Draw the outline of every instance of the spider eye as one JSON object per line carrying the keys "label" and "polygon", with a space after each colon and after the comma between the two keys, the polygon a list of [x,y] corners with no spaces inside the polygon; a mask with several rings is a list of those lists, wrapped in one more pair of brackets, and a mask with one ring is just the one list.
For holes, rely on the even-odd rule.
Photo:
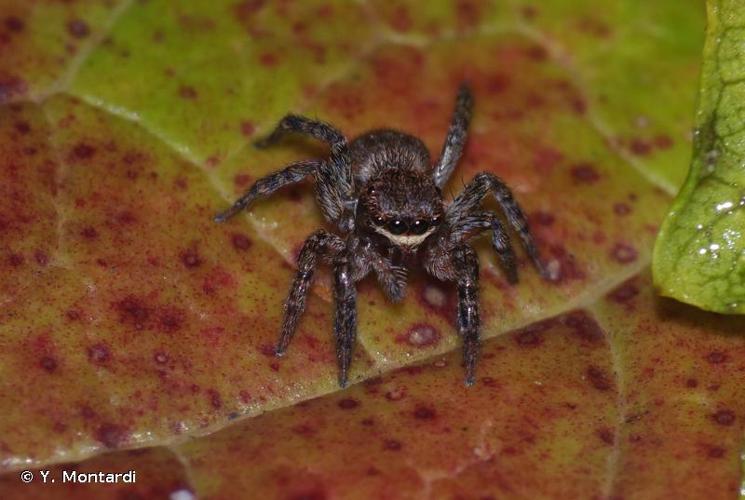
{"label": "spider eye", "polygon": [[399,235],[405,233],[407,229],[407,225],[403,221],[399,220],[394,220],[387,223],[387,228],[391,233],[395,235]]}
{"label": "spider eye", "polygon": [[435,216],[431,221],[431,225],[434,226],[438,226],[441,221],[441,217],[439,216]]}
{"label": "spider eye", "polygon": [[382,217],[379,216],[374,218],[374,223],[379,226],[381,226],[385,225],[385,219]]}
{"label": "spider eye", "polygon": [[410,229],[412,233],[419,235],[424,234],[429,228],[429,222],[424,220],[416,220],[412,225]]}

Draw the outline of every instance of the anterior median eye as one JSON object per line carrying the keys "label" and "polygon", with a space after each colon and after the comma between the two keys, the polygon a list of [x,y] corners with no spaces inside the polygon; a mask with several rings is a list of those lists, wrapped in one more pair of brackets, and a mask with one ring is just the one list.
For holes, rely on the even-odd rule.
{"label": "anterior median eye", "polygon": [[405,233],[407,229],[407,225],[403,221],[399,220],[393,220],[388,223],[387,228],[392,234],[399,235]]}
{"label": "anterior median eye", "polygon": [[429,228],[429,222],[424,220],[416,220],[411,227],[411,232],[418,235],[424,234]]}

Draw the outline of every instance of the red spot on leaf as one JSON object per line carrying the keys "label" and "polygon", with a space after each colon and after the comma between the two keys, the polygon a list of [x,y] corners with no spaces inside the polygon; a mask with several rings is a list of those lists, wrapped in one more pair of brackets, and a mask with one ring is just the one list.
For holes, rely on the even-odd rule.
{"label": "red spot on leaf", "polygon": [[629,144],[629,148],[632,153],[638,156],[645,156],[649,154],[652,150],[652,146],[649,142],[639,138],[633,138]]}
{"label": "red spot on leaf", "polygon": [[383,441],[383,447],[385,450],[396,451],[400,451],[402,448],[402,444],[400,441],[393,439],[387,439]]}
{"label": "red spot on leaf", "polygon": [[135,296],[131,295],[114,304],[115,308],[120,312],[120,321],[125,324],[130,323],[138,329],[144,328],[144,324],[148,319],[150,315],[150,310],[144,303],[144,302]]}
{"label": "red spot on leaf", "polygon": [[595,184],[600,178],[600,176],[593,165],[589,163],[580,163],[573,166],[570,171],[573,178],[576,182],[586,184]]}
{"label": "red spot on leaf", "polygon": [[420,290],[418,297],[420,303],[433,312],[438,314],[444,318],[451,319],[455,313],[455,309],[456,305],[452,291],[437,284],[430,283],[426,283]]}
{"label": "red spot on leaf", "polygon": [[520,8],[520,12],[523,18],[530,21],[535,19],[538,14],[538,10],[535,6],[531,5],[525,5]]}
{"label": "red spot on leaf", "polygon": [[632,209],[628,204],[624,203],[616,203],[613,205],[613,209],[615,214],[620,216],[624,216],[630,214],[632,211]]}
{"label": "red spot on leaf", "polygon": [[259,61],[262,66],[270,67],[274,67],[279,63],[279,59],[277,55],[269,52],[264,52],[259,57]]}
{"label": "red spot on leaf", "polygon": [[608,428],[602,428],[597,431],[598,436],[606,445],[614,445],[614,431]]}
{"label": "red spot on leaf", "polygon": [[434,409],[424,406],[418,406],[414,411],[414,417],[421,420],[430,420],[436,418],[436,413]]}
{"label": "red spot on leaf", "polygon": [[85,238],[90,240],[95,239],[98,237],[98,232],[95,228],[91,226],[87,226],[82,230],[80,234]]}
{"label": "red spot on leaf", "polygon": [[385,396],[387,400],[392,401],[398,401],[404,398],[406,394],[406,391],[404,387],[396,387],[386,392]]}
{"label": "red spot on leaf", "polygon": [[79,39],[86,38],[90,33],[90,29],[87,23],[79,19],[68,21],[67,26],[67,30],[70,35],[74,37]]}
{"label": "red spot on leaf", "polygon": [[92,158],[96,152],[95,148],[87,144],[83,143],[78,143],[73,149],[71,154],[73,158],[84,160]]}
{"label": "red spot on leaf", "polygon": [[159,312],[158,324],[161,330],[168,333],[176,331],[180,329],[185,321],[183,311],[179,309],[171,307],[167,307]]}
{"label": "red spot on leaf", "polygon": [[234,11],[237,17],[242,19],[249,18],[255,15],[258,11],[262,9],[267,2],[267,0],[247,0],[240,2],[234,6]]}
{"label": "red spot on leaf", "polygon": [[529,215],[529,222],[531,225],[544,226],[550,226],[554,224],[555,218],[553,214],[543,211],[535,211]]}
{"label": "red spot on leaf", "polygon": [[252,181],[253,177],[248,174],[236,174],[234,177],[234,184],[237,189],[241,189],[247,187],[250,182]]}
{"label": "red spot on leaf", "polygon": [[544,341],[541,334],[557,324],[554,318],[538,322],[513,332],[514,339],[517,344],[522,347],[539,347]]}
{"label": "red spot on leaf", "polygon": [[314,435],[317,432],[314,428],[307,424],[300,424],[292,427],[292,431],[296,434],[306,437]]}
{"label": "red spot on leaf", "polygon": [[397,5],[395,11],[393,14],[392,19],[390,19],[390,23],[392,27],[395,31],[404,33],[410,31],[413,25],[412,19],[408,10],[404,5]]}
{"label": "red spot on leaf", "polygon": [[654,146],[660,149],[664,150],[668,149],[672,147],[674,143],[672,139],[668,135],[664,134],[660,134],[653,138],[653,142]]}
{"label": "red spot on leaf", "polygon": [[26,81],[16,76],[8,76],[0,75],[0,103],[6,102],[14,98],[22,96],[26,93],[28,86]]}
{"label": "red spot on leaf", "polygon": [[31,128],[28,122],[22,121],[18,121],[14,124],[14,128],[21,134],[24,135],[28,134],[31,130]]}
{"label": "red spot on leaf", "polygon": [[723,352],[719,351],[713,351],[707,355],[707,361],[712,364],[720,364],[725,362],[728,358],[727,354]]}
{"label": "red spot on leaf", "polygon": [[626,304],[638,295],[639,291],[638,287],[632,282],[626,282],[608,294],[608,298],[613,301],[618,303],[622,303]]}
{"label": "red spot on leaf", "polygon": [[503,73],[498,73],[488,77],[486,81],[486,85],[485,88],[488,93],[493,94],[498,94],[504,92],[509,86],[511,82],[510,77]]}
{"label": "red spot on leaf", "polygon": [[217,390],[213,389],[207,389],[207,396],[211,405],[215,409],[220,409],[222,406],[222,399],[220,394]]}
{"label": "red spot on leaf", "polygon": [[414,347],[424,347],[434,345],[438,343],[440,339],[440,334],[438,330],[429,324],[423,323],[418,323],[413,326],[405,333],[397,337],[397,341],[407,344]]}
{"label": "red spot on leaf", "polygon": [[4,20],[4,25],[7,30],[11,32],[17,33],[22,32],[25,28],[25,24],[23,20],[15,16],[7,16]]}
{"label": "red spot on leaf", "polygon": [[231,240],[233,247],[237,250],[241,251],[245,251],[249,249],[252,245],[252,241],[249,237],[244,234],[240,233],[233,233],[231,236]]}
{"label": "red spot on leaf", "polygon": [[80,413],[83,418],[87,420],[91,420],[96,417],[96,412],[88,405],[83,405],[80,410]]}
{"label": "red spot on leaf", "polygon": [[463,29],[464,28],[468,29],[476,27],[479,23],[482,15],[483,3],[476,0],[455,0],[455,8],[458,26]]}
{"label": "red spot on leaf", "polygon": [[41,368],[50,373],[56,371],[58,364],[55,358],[48,356],[43,356],[40,360],[39,364]]}
{"label": "red spot on leaf", "polygon": [[341,399],[338,403],[339,408],[347,410],[357,408],[360,404],[358,400],[351,398],[344,398],[346,399]]}
{"label": "red spot on leaf", "polygon": [[180,259],[185,267],[190,268],[194,268],[198,267],[202,264],[202,260],[195,246],[188,249],[180,252]]}
{"label": "red spot on leaf", "polygon": [[184,85],[179,86],[179,95],[181,98],[188,99],[192,100],[197,98],[197,92],[192,86]]}
{"label": "red spot on leaf", "polygon": [[44,252],[40,250],[38,250],[34,252],[34,257],[37,263],[41,266],[47,266],[49,262],[49,256]]}
{"label": "red spot on leaf", "polygon": [[612,248],[611,253],[612,257],[617,261],[624,264],[630,263],[636,260],[638,256],[637,250],[632,246],[628,244],[622,243],[618,243]]}
{"label": "red spot on leaf", "polygon": [[538,45],[533,45],[527,49],[526,53],[528,57],[532,60],[539,62],[545,61],[548,57],[548,53],[546,49],[542,46]]}
{"label": "red spot on leaf", "polygon": [[551,147],[543,146],[539,146],[534,150],[533,157],[533,164],[537,170],[543,173],[547,173],[554,169],[564,158],[563,153],[558,150]]}
{"label": "red spot on leaf", "polygon": [[102,444],[108,448],[117,448],[128,438],[127,433],[125,429],[118,425],[109,423],[105,423],[98,428],[95,432],[95,439],[102,443]]}
{"label": "red spot on leaf", "polygon": [[240,127],[241,132],[244,136],[249,137],[253,135],[255,131],[255,126],[253,122],[249,121],[242,121]]}
{"label": "red spot on leaf", "polygon": [[578,25],[579,30],[597,38],[606,38],[610,35],[611,31],[610,27],[605,23],[597,19],[589,18],[586,17],[579,20]]}
{"label": "red spot on leaf", "polygon": [[586,370],[586,376],[594,388],[601,391],[606,391],[610,390],[613,386],[613,384],[609,377],[604,370],[596,366],[589,366]]}
{"label": "red spot on leaf", "polygon": [[723,409],[716,412],[712,415],[712,418],[718,425],[729,426],[735,423],[736,417],[734,412],[727,409]]}
{"label": "red spot on leaf", "polygon": [[111,356],[110,352],[107,346],[103,344],[99,343],[91,346],[87,348],[88,357],[89,361],[95,364],[101,365],[106,363],[110,360]]}
{"label": "red spot on leaf", "polygon": [[582,339],[594,343],[603,341],[604,337],[603,331],[595,320],[583,311],[573,311],[563,317],[562,322],[574,331],[572,332]]}
{"label": "red spot on leaf", "polygon": [[20,266],[25,262],[25,258],[21,254],[15,253],[13,253],[8,256],[8,262],[11,266],[16,267]]}
{"label": "red spot on leaf", "polygon": [[569,253],[562,245],[556,244],[549,247],[549,253],[553,258],[547,262],[549,272],[552,277],[553,282],[560,283],[577,280],[581,280],[585,278],[585,274],[577,262],[573,254]]}

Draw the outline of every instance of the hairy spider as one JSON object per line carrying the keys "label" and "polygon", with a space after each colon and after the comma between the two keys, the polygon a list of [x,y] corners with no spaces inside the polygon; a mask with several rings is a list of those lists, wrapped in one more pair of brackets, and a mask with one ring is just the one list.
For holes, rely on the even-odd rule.
{"label": "hairy spider", "polygon": [[482,200],[492,192],[509,225],[517,232],[528,255],[543,277],[547,277],[524,215],[505,183],[491,173],[479,173],[451,203],[446,204],[441,193],[463,152],[474,99],[465,83],[459,89],[454,113],[439,160],[433,167],[427,148],[419,138],[396,130],[384,129],[370,131],[348,143],[345,137],[329,124],[296,115],[286,115],[271,134],[256,143],[259,148],[272,145],[289,132],[302,133],[328,143],[331,149],[330,158],[299,161],[260,179],[228,209],[215,217],[215,222],[223,222],[259,199],[268,196],[283,187],[312,175],[315,179],[316,197],[326,220],[337,227],[340,235],[319,229],[305,241],[298,258],[298,270],[285,303],[283,324],[276,349],[276,356],[284,355],[304,309],[312,278],[320,259],[333,265],[335,310],[334,331],[340,386],[346,386],[356,333],[356,283],[372,271],[388,297],[395,302],[404,298],[407,267],[419,259],[427,272],[439,280],[456,282],[458,296],[457,327],[463,343],[466,385],[473,384],[479,346],[478,257],[467,241],[484,230],[491,230],[493,247],[511,284],[517,281],[515,257],[507,231],[496,214],[481,207]]}

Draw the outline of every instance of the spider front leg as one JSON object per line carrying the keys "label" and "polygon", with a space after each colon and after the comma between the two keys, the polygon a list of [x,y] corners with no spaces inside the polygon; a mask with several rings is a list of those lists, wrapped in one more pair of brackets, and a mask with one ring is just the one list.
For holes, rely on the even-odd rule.
{"label": "spider front leg", "polygon": [[214,217],[214,221],[220,223],[225,221],[247,207],[257,199],[264,198],[269,196],[279,189],[290,184],[296,183],[319,170],[323,163],[319,160],[304,160],[292,164],[281,170],[268,175],[256,181],[248,191],[244,194],[228,209]]}
{"label": "spider front leg", "polygon": [[479,289],[479,267],[478,258],[474,250],[469,245],[462,245],[453,250],[452,262],[455,269],[458,298],[457,317],[457,327],[463,343],[463,355],[466,374],[465,379],[465,384],[470,387],[475,381],[475,371],[480,345]]}
{"label": "spider front leg", "polygon": [[348,259],[345,255],[341,255],[334,263],[334,297],[336,310],[334,328],[337,361],[339,369],[338,380],[340,387],[346,387],[348,379],[348,373],[352,358],[353,350],[356,338],[357,327],[356,300],[356,291],[355,284]]}
{"label": "spider front leg", "polygon": [[465,384],[470,387],[475,381],[475,371],[480,346],[479,289],[479,267],[478,258],[475,251],[466,243],[455,244],[449,233],[445,233],[430,243],[425,251],[425,268],[429,274],[440,280],[455,282],[457,287],[458,299],[456,322],[458,332],[462,340],[464,363],[466,373]]}
{"label": "spider front leg", "polygon": [[539,254],[525,216],[521,209],[513,197],[511,192],[504,182],[495,175],[488,173],[480,173],[471,181],[449,206],[446,215],[446,219],[449,224],[458,226],[458,222],[466,218],[477,210],[485,196],[491,192],[502,209],[510,226],[518,233],[527,254],[543,278],[548,278],[549,274],[540,258]]}
{"label": "spider front leg", "polygon": [[344,241],[340,238],[323,230],[319,230],[306,239],[298,258],[298,269],[285,304],[282,328],[275,352],[277,356],[283,356],[296,330],[297,324],[305,308],[306,300],[319,257],[324,257],[332,260],[345,249]]}

